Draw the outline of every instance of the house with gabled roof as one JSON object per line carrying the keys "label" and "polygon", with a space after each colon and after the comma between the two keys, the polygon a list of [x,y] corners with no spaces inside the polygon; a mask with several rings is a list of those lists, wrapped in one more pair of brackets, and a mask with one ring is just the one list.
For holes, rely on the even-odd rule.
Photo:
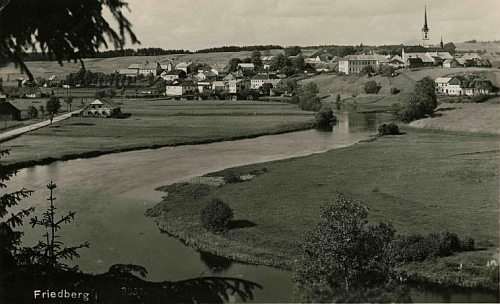
{"label": "house with gabled roof", "polygon": [[215,81],[217,76],[217,75],[210,71],[200,71],[199,73],[194,76],[198,81],[205,81],[203,80],[211,81]]}
{"label": "house with gabled roof", "polygon": [[250,81],[247,79],[236,79],[238,80],[233,80],[229,81],[228,86],[228,92],[231,94],[236,94],[234,95],[240,94],[243,90],[248,89],[250,89]]}
{"label": "house with gabled roof", "polygon": [[423,66],[428,66],[439,65],[444,61],[448,59],[452,59],[453,57],[449,52],[444,49],[419,46],[405,46],[402,50],[402,60],[406,63],[408,58],[421,58]]}
{"label": "house with gabled roof", "polygon": [[181,62],[176,65],[175,64],[175,69],[182,70],[187,74],[191,73],[192,72],[193,64],[192,62]]}
{"label": "house with gabled roof", "polygon": [[449,82],[450,82],[452,78],[450,77],[439,77],[440,78],[436,78],[434,81],[436,85],[436,93],[441,93],[445,94]]}
{"label": "house with gabled roof", "polygon": [[230,73],[226,75],[223,79],[223,81],[227,82],[233,80],[235,80],[239,77],[236,77],[235,73]]}
{"label": "house with gabled roof", "polygon": [[139,74],[146,75],[152,74],[156,77],[162,70],[161,66],[158,62],[154,61],[155,62],[150,62],[146,60],[147,61],[145,61],[141,63],[135,63],[131,64],[125,69],[119,71],[119,73],[122,73],[126,75],[130,75],[130,76]]}
{"label": "house with gabled roof", "polygon": [[166,85],[166,95],[168,96],[172,96],[179,97],[187,95],[193,95],[196,89],[194,82],[189,80],[184,80],[186,81],[175,81],[174,83]]}
{"label": "house with gabled roof", "polygon": [[178,69],[174,69],[170,71],[163,71],[160,76],[163,79],[167,81],[172,81],[185,78],[187,76],[185,71]]}
{"label": "house with gabled roof", "polygon": [[[0,101],[0,117],[2,117],[2,120],[14,120],[16,121],[21,120],[21,111],[5,99],[0,97],[2,101]],[[0,96],[6,96],[1,94],[3,94],[0,90]]]}
{"label": "house with gabled roof", "polygon": [[84,107],[80,113],[84,117],[112,118],[121,117],[121,107],[113,101],[107,99],[101,98],[97,98],[92,102]]}
{"label": "house with gabled roof", "polygon": [[309,56],[305,61],[309,63],[315,64],[316,63],[324,63],[331,62],[331,61],[334,57],[333,55],[329,53],[325,50],[321,51],[319,51]]}
{"label": "house with gabled roof", "polygon": [[272,80],[280,80],[276,75],[270,74],[259,74],[250,79],[250,89],[258,89],[265,83],[272,83]]}
{"label": "house with gabled roof", "polygon": [[398,55],[396,55],[389,59],[390,60],[386,63],[389,65],[395,68],[405,67],[404,66],[404,60]]}
{"label": "house with gabled roof", "polygon": [[424,66],[424,62],[423,62],[422,58],[418,57],[410,57],[408,58],[407,58],[405,63],[406,67],[411,68],[420,68]]}
{"label": "house with gabled roof", "polygon": [[253,76],[255,73],[255,67],[253,63],[239,63],[237,67],[237,74],[241,77],[246,77]]}
{"label": "house with gabled roof", "polygon": [[369,66],[378,67],[379,65],[388,63],[388,59],[384,56],[376,54],[364,54],[360,55],[350,55],[346,56],[339,61],[338,70],[346,74],[356,74],[361,72],[365,66]]}
{"label": "house with gabled roof", "polygon": [[452,59],[448,59],[443,62],[443,67],[446,68],[451,68],[460,67],[460,63],[455,59],[454,58]]}

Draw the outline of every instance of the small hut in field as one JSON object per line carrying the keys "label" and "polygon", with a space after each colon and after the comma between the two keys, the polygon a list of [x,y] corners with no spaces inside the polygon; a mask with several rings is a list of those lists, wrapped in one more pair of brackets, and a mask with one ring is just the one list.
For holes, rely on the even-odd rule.
{"label": "small hut in field", "polygon": [[119,105],[112,101],[102,98],[96,98],[94,101],[84,107],[82,111],[82,116],[87,117],[112,118],[121,117],[121,109]]}

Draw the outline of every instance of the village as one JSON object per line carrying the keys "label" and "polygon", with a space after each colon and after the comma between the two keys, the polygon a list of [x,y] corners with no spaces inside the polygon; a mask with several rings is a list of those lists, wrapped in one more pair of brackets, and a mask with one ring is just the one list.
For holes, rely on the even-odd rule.
{"label": "village", "polygon": [[[156,290],[145,288],[126,296],[144,301],[166,299],[164,287],[176,280],[233,279],[254,282],[255,302],[498,302],[498,161],[500,62],[500,40],[446,42],[439,31],[431,36],[426,7],[422,4],[416,32],[406,33],[408,43],[380,45],[359,44],[222,46],[194,51],[156,48],[102,51],[91,56],[61,63],[28,53],[24,71],[11,61],[0,68],[0,138],[2,167],[20,173],[4,179],[10,189],[34,189],[33,197],[25,196],[22,203],[36,206],[34,224],[46,205],[77,217],[68,229],[60,229],[62,243],[77,243],[79,254],[70,265],[80,268],[82,276],[128,276],[132,283],[168,282]],[[40,235],[25,224],[23,242],[36,245]],[[246,296],[232,294],[223,301],[244,302]],[[120,297],[127,292],[122,285],[108,294]],[[339,267],[363,274],[343,277]],[[108,292],[97,283],[94,292],[107,296]],[[324,278],[331,279],[339,284],[324,285]],[[347,263],[337,263],[337,257],[352,259]],[[73,284],[72,277],[56,284]],[[372,282],[372,272],[381,278]],[[351,296],[357,287],[361,294]]]}
{"label": "village", "polygon": [[[2,104],[2,115],[11,114],[13,120],[19,120],[23,116],[6,100],[14,98],[38,98],[51,96],[55,89],[69,92],[84,88],[92,88],[96,90],[106,88],[115,88],[127,97],[138,97],[164,96],[168,98],[193,100],[194,99],[207,100],[214,99],[225,100],[257,99],[269,96],[284,97],[291,97],[294,93],[288,81],[299,75],[303,77],[312,77],[317,74],[354,75],[375,75],[383,73],[387,76],[397,77],[400,70],[415,70],[439,68],[449,68],[451,77],[439,77],[435,79],[437,94],[471,96],[477,94],[491,94],[496,92],[492,82],[470,73],[453,75],[453,68],[468,67],[491,68],[491,63],[483,58],[477,53],[456,53],[452,55],[444,48],[442,40],[439,47],[428,47],[418,46],[402,47],[402,55],[380,55],[373,51],[341,57],[324,50],[319,50],[306,57],[298,50],[296,55],[287,56],[280,53],[276,55],[262,56],[260,51],[254,51],[251,58],[232,58],[225,68],[217,68],[200,61],[181,62],[169,61],[165,62],[147,61],[133,64],[108,74],[102,73],[93,73],[89,70],[67,75],[53,75],[45,79],[39,77],[35,83],[31,83],[24,79],[18,79],[18,86],[3,86],[0,96]],[[114,117],[113,109],[99,112],[94,105],[89,105],[81,111],[81,116]],[[112,107],[117,108],[116,103]]]}

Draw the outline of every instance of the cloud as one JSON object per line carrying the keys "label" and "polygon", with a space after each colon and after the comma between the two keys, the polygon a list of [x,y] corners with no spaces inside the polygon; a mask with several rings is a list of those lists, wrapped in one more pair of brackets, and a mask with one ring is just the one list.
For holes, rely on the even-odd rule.
{"label": "cloud", "polygon": [[285,45],[342,44],[398,44],[405,41],[419,39],[423,21],[423,13],[426,3],[433,42],[437,43],[442,35],[449,41],[460,42],[470,38],[484,39],[499,39],[500,19],[500,2],[493,0],[474,1],[470,0],[446,0],[436,1],[416,0],[412,1],[392,0],[224,0],[190,0],[176,1],[154,0],[128,0],[132,13],[125,15],[130,18],[135,32],[145,46],[156,46],[166,48],[180,48],[194,50],[207,47],[226,45],[278,44]]}

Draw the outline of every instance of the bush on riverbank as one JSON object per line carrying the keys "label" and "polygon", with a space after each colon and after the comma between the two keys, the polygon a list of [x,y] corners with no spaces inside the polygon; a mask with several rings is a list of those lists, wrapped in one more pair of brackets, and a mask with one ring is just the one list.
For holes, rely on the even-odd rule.
{"label": "bush on riverbank", "polygon": [[400,135],[399,128],[395,123],[392,122],[388,124],[381,124],[378,128],[378,136],[391,135]]}
{"label": "bush on riverbank", "polygon": [[293,279],[296,284],[296,298],[301,302],[409,302],[409,290],[404,288],[400,280],[394,280],[392,268],[394,264],[391,260],[390,247],[396,231],[390,223],[381,222],[376,225],[368,226],[368,209],[365,205],[347,198],[339,194],[336,200],[323,208],[321,217],[314,229],[306,234],[304,242],[301,247],[301,256],[297,263]]}
{"label": "bush on riverbank", "polygon": [[229,227],[230,222],[233,217],[233,211],[228,205],[218,198],[214,198],[201,210],[200,220],[202,227],[211,232],[217,233],[221,233],[227,231]]}
{"label": "bush on riverbank", "polygon": [[322,126],[333,124],[337,122],[337,117],[333,115],[333,111],[331,108],[327,107],[322,107],[315,115],[315,117],[316,125],[321,127]]}
{"label": "bush on riverbank", "polygon": [[424,77],[416,83],[412,93],[411,94],[408,101],[408,104],[402,107],[398,106],[394,109],[397,115],[403,122],[408,123],[415,120],[420,119],[433,114],[437,106],[437,97],[436,97],[434,80],[429,77]]}
{"label": "bush on riverbank", "polygon": [[475,242],[472,238],[460,239],[455,233],[445,232],[438,234],[421,235],[417,234],[406,236],[400,236],[395,239],[394,244],[395,259],[399,262],[407,263],[412,262],[419,261],[419,262],[440,257],[446,257],[458,252],[475,250]]}
{"label": "bush on riverbank", "polygon": [[485,94],[476,94],[478,95],[473,95],[471,98],[472,102],[477,103],[481,103],[486,101],[491,98],[491,95]]}
{"label": "bush on riverbank", "polygon": [[364,88],[365,93],[370,94],[378,94],[381,88],[380,84],[379,86],[375,81],[369,81],[365,83],[363,88]]}

